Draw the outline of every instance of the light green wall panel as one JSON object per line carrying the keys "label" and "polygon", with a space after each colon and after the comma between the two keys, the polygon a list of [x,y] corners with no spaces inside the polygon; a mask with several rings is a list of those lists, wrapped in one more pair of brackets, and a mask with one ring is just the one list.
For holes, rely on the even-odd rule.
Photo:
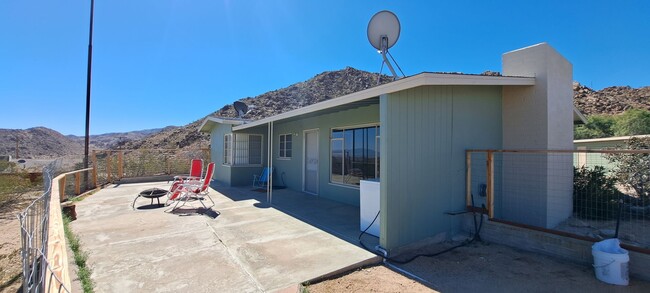
{"label": "light green wall panel", "polygon": [[223,165],[223,159],[224,149],[223,143],[224,135],[231,132],[231,128],[232,128],[230,124],[216,124],[216,126],[212,129],[211,134],[211,158],[214,163],[215,161],[215,172],[213,176],[213,184],[230,186],[231,172],[230,167]]}
{"label": "light green wall panel", "polygon": [[381,175],[381,245],[388,249],[394,248],[445,232],[449,235],[459,232],[460,217],[446,216],[445,212],[461,210],[465,205],[465,149],[500,148],[502,143],[501,112],[501,86],[425,86],[381,96],[380,103],[382,158]]}
{"label": "light green wall panel", "polygon": [[[579,167],[583,166],[592,169],[596,166],[603,166],[608,171],[612,171],[616,166],[616,164],[609,161],[605,155],[600,153],[574,153],[574,167]],[[584,142],[574,143],[574,148],[579,149],[584,148],[588,150],[611,149],[627,149],[626,140],[615,140],[613,141],[602,141]]]}
{"label": "light green wall panel", "polygon": [[[318,196],[353,205],[359,206],[359,187],[345,187],[330,183],[330,136],[332,128],[379,123],[379,106],[376,104],[317,116],[313,116],[288,122],[274,123],[273,152],[273,165],[275,169],[274,185],[280,185],[284,183],[289,189],[303,191],[303,179],[304,131],[316,129],[319,131],[319,189]],[[279,159],[279,134],[292,134],[292,159]]]}

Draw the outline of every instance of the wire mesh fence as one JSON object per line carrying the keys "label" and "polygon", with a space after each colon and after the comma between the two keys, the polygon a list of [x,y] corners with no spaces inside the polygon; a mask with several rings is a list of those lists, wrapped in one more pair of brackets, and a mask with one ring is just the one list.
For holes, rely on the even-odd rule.
{"label": "wire mesh fence", "polygon": [[485,206],[492,218],[527,225],[564,232],[597,240],[616,237],[626,244],[646,249],[650,248],[650,179],[650,150],[620,150],[533,151],[468,151],[468,205],[478,207]]}
{"label": "wire mesh fence", "polygon": [[96,172],[94,175],[98,185],[102,185],[120,180],[126,178],[165,177],[169,177],[174,175],[185,174],[189,173],[190,161],[193,159],[202,159],[207,164],[210,160],[210,153],[209,149],[140,149],[136,150],[98,150],[93,152],[92,162]]}
{"label": "wire mesh fence", "polygon": [[[142,149],[144,150],[94,151],[89,163],[93,170],[83,171],[83,156],[78,155],[63,157],[53,160],[43,168],[42,174],[37,174],[43,178],[43,193],[36,199],[22,212],[18,216],[21,228],[21,249],[23,292],[46,292],[50,288],[56,288],[60,292],[70,292],[57,277],[48,261],[48,237],[50,221],[49,216],[52,193],[52,182],[55,177],[67,171],[78,170],[60,177],[57,181],[62,196],[62,200],[82,194],[90,189],[125,178],[149,177],[163,175],[178,175],[188,173],[191,159],[203,159],[205,163],[210,161],[210,153],[208,149],[184,150],[176,149]],[[50,283],[54,282],[57,284],[45,284],[48,279]]]}
{"label": "wire mesh fence", "polygon": [[60,171],[63,161],[61,160],[54,160],[43,169],[43,178],[44,190],[43,194],[31,203],[23,212],[18,215],[21,229],[21,248],[23,292],[46,292],[46,287],[51,284],[45,284],[45,280],[48,275],[53,278],[54,282],[58,282],[56,285],[60,292],[70,292],[69,288],[66,288],[53,272],[47,258],[50,199],[52,188],[52,180]]}

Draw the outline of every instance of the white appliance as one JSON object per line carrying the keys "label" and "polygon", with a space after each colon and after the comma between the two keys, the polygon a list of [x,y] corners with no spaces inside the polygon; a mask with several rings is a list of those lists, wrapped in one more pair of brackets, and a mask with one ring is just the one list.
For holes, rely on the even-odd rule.
{"label": "white appliance", "polygon": [[363,231],[368,228],[367,233],[379,237],[380,233],[380,223],[381,213],[377,218],[371,227],[369,229],[368,227],[380,210],[380,184],[379,179],[373,179],[369,180],[360,180],[360,230]]}

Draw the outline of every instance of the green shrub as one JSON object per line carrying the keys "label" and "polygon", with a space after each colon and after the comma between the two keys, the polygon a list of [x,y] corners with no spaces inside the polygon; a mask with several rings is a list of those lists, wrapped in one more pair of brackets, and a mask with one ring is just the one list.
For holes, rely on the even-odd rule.
{"label": "green shrub", "polygon": [[574,213],[581,219],[599,220],[611,220],[616,217],[618,208],[618,201],[623,194],[617,190],[615,186],[617,179],[606,175],[605,169],[601,166],[595,166],[592,170],[584,167],[579,168],[574,168],[573,208]]}

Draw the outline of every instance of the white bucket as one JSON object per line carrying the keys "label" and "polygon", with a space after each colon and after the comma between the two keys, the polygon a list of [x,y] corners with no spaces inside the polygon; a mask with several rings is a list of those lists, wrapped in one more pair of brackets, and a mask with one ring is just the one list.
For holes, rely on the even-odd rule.
{"label": "white bucket", "polygon": [[616,285],[628,285],[629,281],[629,271],[628,267],[629,259],[629,255],[628,251],[620,247],[620,243],[619,240],[614,238],[605,240],[595,243],[592,247],[592,253],[594,260],[594,266],[596,278],[604,282]]}

